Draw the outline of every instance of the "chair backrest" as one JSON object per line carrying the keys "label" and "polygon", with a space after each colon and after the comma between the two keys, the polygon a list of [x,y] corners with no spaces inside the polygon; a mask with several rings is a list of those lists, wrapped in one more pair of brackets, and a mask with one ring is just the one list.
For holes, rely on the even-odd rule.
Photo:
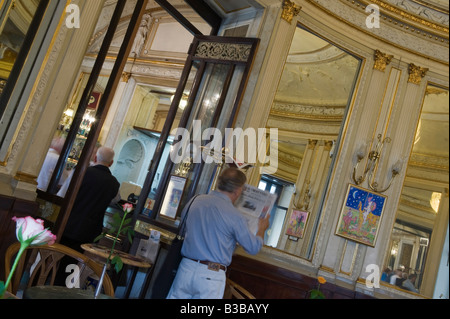
{"label": "chair backrest", "polygon": [[227,278],[226,283],[226,291],[224,297],[226,299],[256,299],[250,292],[238,284],[231,280]]}
{"label": "chair backrest", "polygon": [[[21,257],[14,274],[11,284],[8,288],[9,293],[17,294],[20,285],[25,285],[25,287],[48,285],[54,285],[55,280],[59,264],[63,257],[68,256],[78,263],[80,270],[80,274],[86,271],[90,271],[100,278],[103,270],[103,265],[96,262],[79,252],[63,245],[55,243],[54,245],[36,246],[28,247],[26,252]],[[5,257],[5,279],[9,276],[10,270],[15,257],[20,248],[20,243],[16,242],[7,249]],[[103,282],[103,290],[106,295],[114,297],[114,288],[109,276],[105,274]]]}

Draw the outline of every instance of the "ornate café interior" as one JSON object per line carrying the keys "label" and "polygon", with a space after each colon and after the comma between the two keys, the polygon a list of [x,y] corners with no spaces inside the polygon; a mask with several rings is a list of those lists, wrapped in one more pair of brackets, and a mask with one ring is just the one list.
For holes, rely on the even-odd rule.
{"label": "ornate caf\u00e9 interior", "polygon": [[[181,228],[183,207],[197,194],[207,194],[216,189],[218,177],[227,167],[236,167],[245,174],[249,199],[239,208],[251,227],[261,213],[260,206],[269,207],[270,218],[260,251],[252,256],[239,243],[226,270],[225,299],[449,299],[449,0],[0,0],[0,297],[12,299],[158,299],[166,279],[164,270]],[[103,234],[75,250],[60,242],[76,206],[82,201],[80,187],[100,146],[114,150],[114,160],[109,169],[119,184],[117,197],[102,211]],[[40,246],[23,237],[31,219],[52,238]],[[74,258],[63,285],[57,284],[57,274],[66,258]],[[39,183],[51,152],[55,157],[44,187]],[[107,182],[91,192],[101,192]],[[259,196],[250,198],[250,190]]]}

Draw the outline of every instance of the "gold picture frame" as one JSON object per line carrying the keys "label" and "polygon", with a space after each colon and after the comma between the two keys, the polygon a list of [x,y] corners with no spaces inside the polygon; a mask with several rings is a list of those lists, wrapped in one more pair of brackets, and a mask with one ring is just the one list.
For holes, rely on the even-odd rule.
{"label": "gold picture frame", "polygon": [[373,247],[375,246],[383,214],[387,196],[350,184],[347,191],[345,199],[336,228],[336,235],[340,236],[359,243]]}
{"label": "gold picture frame", "polygon": [[181,177],[176,175],[172,175],[169,182],[162,204],[160,211],[160,215],[166,218],[174,220],[176,219],[178,210],[184,190],[186,186],[187,179],[185,177]]}

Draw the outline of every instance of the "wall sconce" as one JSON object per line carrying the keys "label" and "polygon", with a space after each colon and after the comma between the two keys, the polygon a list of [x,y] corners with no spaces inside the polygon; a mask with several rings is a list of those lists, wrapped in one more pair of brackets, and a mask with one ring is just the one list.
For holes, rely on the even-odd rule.
{"label": "wall sconce", "polygon": [[374,180],[373,176],[379,161],[381,157],[383,148],[386,143],[390,143],[392,140],[388,137],[382,140],[382,136],[380,133],[377,138],[378,138],[378,142],[376,145],[375,149],[369,152],[368,157],[364,171],[363,176],[356,177],[358,167],[360,163],[364,158],[366,153],[365,148],[360,148],[357,152],[357,162],[354,168],[352,177],[355,184],[360,186],[368,177],[368,184],[371,189],[376,192],[380,193],[384,192],[390,188],[394,179],[400,172],[402,168],[402,162],[400,159],[392,168],[392,175],[389,183],[387,187],[380,189],[378,183]]}
{"label": "wall sconce", "polygon": [[74,110],[72,108],[68,108],[68,109],[64,111],[64,114],[69,117],[73,117],[74,113]]}

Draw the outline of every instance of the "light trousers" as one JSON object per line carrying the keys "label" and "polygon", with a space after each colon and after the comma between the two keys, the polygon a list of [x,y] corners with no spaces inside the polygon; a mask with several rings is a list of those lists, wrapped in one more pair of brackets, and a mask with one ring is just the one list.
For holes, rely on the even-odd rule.
{"label": "light trousers", "polygon": [[167,299],[222,299],[224,294],[226,279],[226,274],[224,270],[214,271],[208,269],[208,266],[186,258],[183,258],[180,264],[174,281],[167,297]]}

